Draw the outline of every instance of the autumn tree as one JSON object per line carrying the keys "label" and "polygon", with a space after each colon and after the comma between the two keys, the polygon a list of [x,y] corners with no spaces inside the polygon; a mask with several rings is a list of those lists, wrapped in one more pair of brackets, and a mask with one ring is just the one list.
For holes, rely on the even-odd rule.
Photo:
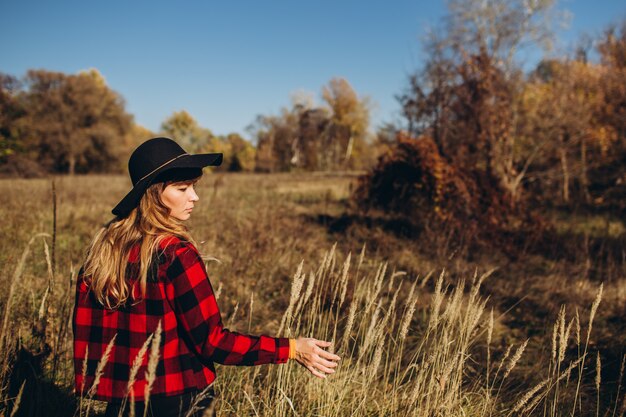
{"label": "autumn tree", "polygon": [[123,140],[119,152],[120,157],[118,161],[119,171],[124,172],[127,168],[128,161],[132,153],[140,144],[149,139],[157,136],[158,135],[149,129],[141,125],[134,123],[131,127],[130,131],[122,138]]}
{"label": "autumn tree", "polygon": [[566,205],[584,204],[590,207],[597,206],[616,205],[610,202],[624,197],[624,191],[618,191],[625,175],[626,151],[624,144],[626,135],[626,110],[626,76],[623,52],[626,48],[623,28],[621,33],[614,25],[608,29],[598,43],[601,58],[600,62],[590,62],[585,54],[577,53],[572,59],[554,59],[542,61],[528,79],[522,95],[522,112],[520,133],[525,140],[540,142],[541,154],[530,169],[529,179],[536,194],[547,196],[558,196],[555,202]]}
{"label": "autumn tree", "polygon": [[35,161],[32,155],[27,155],[29,150],[25,141],[25,136],[29,130],[30,124],[27,118],[27,110],[23,101],[23,83],[12,75],[0,74],[0,175],[6,176],[37,177],[45,175],[46,170]]}
{"label": "autumn tree", "polygon": [[255,123],[249,128],[256,140],[257,149],[255,170],[261,172],[289,171],[298,161],[297,141],[298,139],[298,125],[300,114],[298,109],[283,109],[279,116],[258,116]]}
{"label": "autumn tree", "polygon": [[351,158],[356,147],[360,147],[365,140],[365,136],[369,125],[369,104],[367,98],[360,98],[346,79],[340,78],[333,78],[322,89],[322,97],[329,107],[331,115],[328,134],[326,136],[326,165],[332,167],[350,167]]}
{"label": "autumn tree", "polygon": [[322,90],[322,96],[326,105],[317,105],[308,97],[304,100],[295,100],[290,108],[283,108],[279,116],[259,116],[250,130],[257,141],[257,171],[285,171],[293,169],[316,170],[351,169],[364,167],[364,161],[369,160],[369,151],[367,142],[367,130],[369,126],[368,99],[359,97],[347,81],[340,78],[331,80]]}
{"label": "autumn tree", "polygon": [[255,150],[251,143],[247,141],[238,134],[233,133],[223,136],[216,136],[209,129],[202,127],[192,115],[183,109],[182,111],[175,112],[162,123],[161,128],[163,134],[175,140],[185,149],[192,153],[223,153],[224,157],[223,162],[220,167],[212,168],[212,170],[219,171],[249,171],[254,170]]}
{"label": "autumn tree", "polygon": [[26,89],[21,95],[21,100],[25,109],[28,128],[23,134],[24,144],[35,156],[38,163],[52,171],[70,173],[109,170],[119,159],[119,152],[123,139],[130,131],[133,121],[132,117],[125,111],[123,98],[107,86],[103,76],[96,70],[91,70],[72,75],[42,70],[33,70],[28,72],[25,81]]}
{"label": "autumn tree", "polygon": [[175,112],[162,123],[161,129],[164,135],[176,140],[182,147],[192,153],[196,153],[206,146],[208,142],[213,136],[211,131],[200,126],[194,117],[185,110]]}
{"label": "autumn tree", "polygon": [[352,196],[361,212],[369,216],[379,216],[379,210],[383,211],[385,216],[399,217],[414,230],[428,233],[428,238],[437,239],[444,235],[458,246],[471,242],[483,242],[497,245],[513,254],[517,249],[510,237],[512,232],[521,232],[530,241],[543,231],[542,221],[518,206],[511,205],[510,194],[500,192],[497,184],[485,184],[480,171],[469,172],[458,167],[442,156],[435,142],[429,137],[412,138],[404,132],[398,132],[397,139],[391,146],[390,152],[383,154],[373,169],[360,178]]}
{"label": "autumn tree", "polygon": [[7,74],[0,74],[0,161],[6,161],[6,157],[15,153],[20,148],[19,139],[20,135],[19,130],[19,121],[26,113],[25,109],[18,99],[17,94],[20,89],[20,83],[17,78]]}
{"label": "autumn tree", "polygon": [[329,132],[328,128],[330,123],[329,111],[324,108],[317,107],[313,108],[300,108],[298,113],[299,115],[297,136],[294,145],[294,155],[292,159],[293,164],[308,170],[320,170],[332,166],[331,162],[331,149],[329,149]]}
{"label": "autumn tree", "polygon": [[568,205],[572,197],[572,189],[575,184],[578,191],[577,198],[589,202],[588,175],[589,158],[596,150],[602,139],[604,129],[595,115],[596,109],[603,106],[604,96],[600,87],[600,79],[606,71],[597,65],[577,60],[547,60],[540,63],[528,79],[521,97],[521,113],[518,132],[521,143],[537,142],[540,152],[530,168],[529,179],[535,183],[534,189],[545,195],[559,195],[558,201]]}
{"label": "autumn tree", "polygon": [[544,23],[552,6],[553,0],[527,2],[507,0],[480,1],[476,0],[462,1],[450,1],[446,23],[441,34],[433,33],[425,48],[429,57],[422,70],[411,77],[408,90],[399,97],[410,133],[417,137],[426,134],[433,138],[441,154],[457,165],[466,169],[483,171],[487,180],[496,182],[517,200],[521,182],[533,153],[521,153],[515,124],[518,119],[517,97],[523,77],[515,59],[520,49],[527,45],[547,42],[550,38],[549,26]]}
{"label": "autumn tree", "polygon": [[223,169],[231,172],[248,171],[254,170],[255,160],[255,149],[251,143],[236,133],[231,133],[223,137],[219,138],[225,148],[225,156],[223,165]]}
{"label": "autumn tree", "polygon": [[598,108],[595,115],[599,126],[597,140],[601,150],[603,165],[591,164],[589,171],[590,190],[595,205],[607,208],[622,215],[626,214],[626,19],[622,19],[619,24],[609,26],[598,42],[598,49],[601,59],[600,63],[605,70],[600,79],[600,87],[603,94],[604,102],[602,106]]}

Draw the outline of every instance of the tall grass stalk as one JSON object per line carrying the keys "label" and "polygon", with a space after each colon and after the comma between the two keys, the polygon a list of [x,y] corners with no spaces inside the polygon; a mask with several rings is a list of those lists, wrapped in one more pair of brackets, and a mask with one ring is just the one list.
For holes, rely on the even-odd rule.
{"label": "tall grass stalk", "polygon": [[576,388],[576,392],[574,398],[574,402],[571,413],[572,417],[575,415],[576,407],[581,386],[584,365],[587,354],[593,323],[594,318],[600,303],[602,299],[603,288],[603,284],[601,284],[598,290],[590,311],[588,328],[580,366]]}
{"label": "tall grass stalk", "polygon": [[24,389],[26,383],[26,379],[22,384],[20,388],[16,398],[11,412],[10,417],[14,417],[16,414],[19,408],[21,401]]}
{"label": "tall grass stalk", "polygon": [[12,304],[16,287],[23,272],[26,262],[30,253],[30,248],[31,246],[37,238],[50,237],[50,235],[46,233],[38,233],[31,237],[31,238],[25,247],[12,277],[6,302],[2,325],[0,332],[0,352],[6,352],[5,347],[7,336],[7,328],[11,311]]}
{"label": "tall grass stalk", "polygon": [[[86,400],[87,406],[85,416],[89,416],[92,403],[93,396],[96,392],[102,376],[104,371],[104,368],[108,362],[111,352],[115,344],[117,333],[111,339],[107,345],[103,354],[97,365],[95,372],[94,380],[90,388],[87,393],[87,398],[81,395],[80,399],[79,414],[80,417],[83,406],[83,401]],[[83,363],[83,378],[86,374],[86,367],[88,360],[86,359]],[[85,353],[87,358],[88,351],[87,349]]]}
{"label": "tall grass stalk", "polygon": [[[494,384],[468,370],[467,365],[478,339],[479,327],[488,324],[483,318],[486,301],[480,295],[480,286],[488,274],[474,275],[469,286],[460,278],[450,294],[444,287],[445,271],[440,274],[429,306],[418,306],[420,280],[414,280],[407,289],[403,272],[389,272],[385,262],[367,267],[360,255],[355,266],[356,275],[351,275],[353,258],[348,254],[341,263],[334,247],[323,255],[320,265],[308,275],[303,263],[299,264],[293,279],[290,301],[279,327],[284,333],[311,336],[322,339],[335,336],[339,340],[338,349],[343,358],[337,372],[322,382],[313,379],[302,369],[287,366],[269,369],[257,397],[246,393],[243,403],[227,389],[225,404],[239,404],[234,408],[241,414],[280,416],[295,415],[410,415],[420,417],[434,415],[461,416],[468,403],[482,415],[491,415],[500,405],[491,402],[489,385]],[[504,370],[504,377],[492,377],[500,383],[508,377],[524,352],[527,340],[511,356],[505,355],[500,365]],[[217,380],[217,388],[247,383],[253,371],[229,372],[227,376]],[[306,275],[316,284],[310,297],[300,297]],[[431,314],[426,323],[413,321],[418,308]],[[354,287],[349,300],[346,285]],[[493,328],[493,314],[489,326],[489,339]],[[344,321],[338,313],[343,311],[347,315]],[[477,381],[470,384],[469,374]],[[343,309],[346,299],[350,303]]]}
{"label": "tall grass stalk", "polygon": [[[553,329],[552,348],[547,354],[548,372],[523,390],[508,381],[516,376],[517,369],[533,340],[510,343],[502,355],[497,344],[493,308],[485,315],[488,298],[481,296],[481,286],[490,272],[480,275],[476,270],[468,280],[441,271],[430,294],[424,284],[433,275],[432,271],[424,278],[412,278],[402,271],[394,271],[388,264],[364,259],[364,248],[356,259],[349,254],[343,258],[334,245],[316,266],[307,266],[305,261],[299,263],[293,276],[289,302],[282,317],[275,322],[282,336],[307,336],[336,341],[333,347],[343,358],[336,372],[323,381],[315,379],[303,368],[293,365],[236,369],[221,368],[215,386],[220,398],[214,405],[218,413],[227,415],[300,416],[386,415],[423,417],[432,416],[466,416],[531,415],[543,406],[546,415],[555,416],[571,411],[572,402],[565,404],[563,398],[573,398],[573,407],[580,406],[581,373],[590,341],[591,329],[601,298],[601,288],[591,309],[585,344],[576,360],[569,360],[567,348],[571,333],[579,343],[581,331],[578,314],[568,321],[564,309],[560,310]],[[160,353],[161,323],[157,331],[146,340],[132,364],[128,386],[128,399],[134,404],[133,385],[147,354],[144,400],[148,405]],[[93,395],[112,349],[115,337],[110,342],[96,367],[96,378],[88,393],[81,396],[79,415],[90,415]],[[230,317],[234,325],[250,326],[253,300],[257,297],[250,295],[250,314]],[[576,388],[562,384],[577,367],[579,371]],[[597,362],[596,391],[599,397],[601,363]],[[480,361],[485,341],[487,346],[486,365]],[[613,410],[615,415],[621,406],[616,403]],[[84,414],[83,398],[88,401]]]}
{"label": "tall grass stalk", "polygon": [[151,342],[150,349],[150,356],[149,356],[147,369],[145,375],[146,382],[144,394],[144,417],[146,417],[149,404],[151,390],[156,377],[156,370],[159,360],[159,356],[162,328],[161,322],[160,320]]}
{"label": "tall grass stalk", "polygon": [[[330,376],[323,384],[309,380],[307,375],[287,367],[282,370],[279,388],[287,397],[275,397],[276,401],[285,405],[267,409],[258,403],[254,406],[260,414],[281,416],[296,412],[300,415],[319,412],[331,416],[345,415],[347,411],[361,415],[405,415],[420,416],[440,415],[461,416],[468,409],[475,410],[474,415],[513,415],[526,415],[547,399],[549,394],[556,394],[556,398],[547,403],[550,411],[556,403],[555,415],[562,414],[561,393],[565,388],[558,386],[570,375],[573,368],[581,365],[583,358],[573,361],[562,371],[561,366],[566,359],[568,341],[572,332],[580,333],[576,318],[567,321],[564,308],[559,314],[556,323],[553,349],[554,379],[547,375],[530,389],[519,393],[519,398],[509,405],[499,400],[499,393],[514,371],[532,341],[528,339],[516,346],[511,343],[500,359],[495,373],[491,373],[491,351],[494,323],[493,312],[483,319],[487,300],[480,296],[480,287],[490,272],[482,275],[475,273],[469,286],[460,277],[451,292],[444,284],[446,277],[445,270],[439,275],[429,306],[420,306],[422,313],[428,313],[426,322],[414,323],[413,318],[418,306],[417,280],[403,293],[406,284],[396,278],[403,273],[388,273],[385,262],[360,271],[353,283],[352,299],[346,311],[347,319],[337,320],[346,277],[350,275],[349,255],[336,271],[331,268],[332,262],[339,255],[333,250],[325,254],[316,274],[316,283],[338,280],[329,286],[315,287],[311,302],[302,302],[297,310],[297,317],[285,316],[285,329],[294,327],[299,333],[322,338],[330,334],[336,335],[341,342],[339,350],[344,357],[337,373]],[[488,363],[482,376],[470,371],[466,364],[474,355],[480,327],[487,329]],[[330,286],[336,294],[327,293]],[[325,310],[324,303],[334,308]],[[301,284],[294,279],[296,289]],[[325,329],[315,323],[325,323]],[[592,310],[598,310],[596,301]],[[505,400],[511,401],[508,392]]]}

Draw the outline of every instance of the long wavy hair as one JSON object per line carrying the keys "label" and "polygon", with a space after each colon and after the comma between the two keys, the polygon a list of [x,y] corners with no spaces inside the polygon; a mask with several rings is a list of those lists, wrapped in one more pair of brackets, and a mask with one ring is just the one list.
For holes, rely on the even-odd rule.
{"label": "long wavy hair", "polygon": [[132,210],[129,215],[123,218],[115,218],[98,231],[88,248],[86,260],[83,266],[83,277],[98,301],[108,309],[115,309],[125,304],[130,299],[136,302],[127,274],[128,261],[131,250],[139,244],[139,269],[138,280],[140,285],[141,299],[145,297],[146,287],[150,265],[158,251],[160,242],[166,237],[175,236],[185,241],[195,244],[185,225],[179,220],[169,215],[169,210],[162,201],[161,194],[167,185],[189,184],[196,182],[197,178],[183,181],[159,182],[150,186],[146,191],[137,207]]}

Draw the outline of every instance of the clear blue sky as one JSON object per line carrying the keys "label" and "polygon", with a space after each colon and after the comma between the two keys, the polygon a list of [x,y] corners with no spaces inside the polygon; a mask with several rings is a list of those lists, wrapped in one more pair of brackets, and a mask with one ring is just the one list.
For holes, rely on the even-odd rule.
{"label": "clear blue sky", "polygon": [[[238,132],[248,137],[245,128],[260,114],[277,114],[282,107],[289,106],[291,94],[297,91],[309,91],[319,100],[320,89],[333,77],[345,77],[360,95],[369,97],[374,105],[371,114],[373,127],[398,118],[399,107],[394,98],[406,85],[407,76],[421,64],[420,38],[427,27],[436,24],[445,12],[445,1],[283,1],[242,0],[238,1],[64,1],[0,0],[0,71],[21,77],[30,68],[40,68],[71,73],[96,67],[105,77],[109,86],[126,98],[127,110],[135,116],[136,122],[157,132],[162,121],[174,111],[186,109],[204,126],[219,134]],[[580,33],[597,34],[608,24],[626,15],[626,2],[621,0],[561,0],[556,7],[569,10],[573,15],[569,29],[558,32],[561,51],[570,48]]]}

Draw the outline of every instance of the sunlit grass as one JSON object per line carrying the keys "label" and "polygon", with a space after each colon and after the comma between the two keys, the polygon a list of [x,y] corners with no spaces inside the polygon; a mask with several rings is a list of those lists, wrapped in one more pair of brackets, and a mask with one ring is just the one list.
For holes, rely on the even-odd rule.
{"label": "sunlit grass", "polygon": [[[618,397],[604,398],[603,386],[624,379],[596,379],[599,349],[593,340],[604,332],[606,312],[620,311],[625,285],[615,276],[605,286],[601,304],[598,282],[571,279],[552,260],[546,270],[550,281],[522,281],[518,265],[501,266],[489,277],[493,265],[465,263],[457,258],[429,258],[417,249],[435,242],[410,242],[386,235],[384,230],[351,229],[346,236],[328,234],[322,225],[309,221],[318,213],[340,212],[352,177],[243,175],[224,176],[215,187],[216,176],[209,175],[200,182],[200,203],[190,224],[203,254],[211,257],[206,266],[215,288],[220,292],[219,302],[224,320],[234,331],[291,336],[308,336],[334,341],[333,349],[343,358],[337,372],[321,382],[297,364],[248,368],[219,367],[216,385],[218,415],[329,415],[459,416],[464,415],[596,415],[620,415],[623,387],[609,391]],[[13,368],[18,339],[30,352],[38,352],[44,342],[53,348],[43,363],[43,378],[56,386],[61,399],[72,397],[73,371],[69,320],[74,294],[75,275],[87,243],[96,229],[110,218],[109,210],[128,189],[125,177],[93,177],[57,178],[58,210],[56,237],[56,270],[51,273],[52,223],[50,180],[0,181],[0,190],[8,199],[0,206],[3,222],[2,263],[0,310],[4,321],[0,397],[0,413],[7,415],[18,399],[20,383],[9,390],[8,378]],[[529,337],[524,328],[512,328],[510,323],[535,311],[501,311],[491,292],[501,287],[517,291],[527,287],[526,297],[544,301],[548,315],[544,329]],[[102,412],[102,403],[90,402],[87,394],[75,404],[82,415]],[[572,294],[575,303],[560,311],[551,304],[550,294]],[[50,401],[25,387],[20,404]],[[620,364],[600,358],[600,372]],[[371,236],[365,246],[362,236]],[[56,415],[70,415],[66,409]]]}

